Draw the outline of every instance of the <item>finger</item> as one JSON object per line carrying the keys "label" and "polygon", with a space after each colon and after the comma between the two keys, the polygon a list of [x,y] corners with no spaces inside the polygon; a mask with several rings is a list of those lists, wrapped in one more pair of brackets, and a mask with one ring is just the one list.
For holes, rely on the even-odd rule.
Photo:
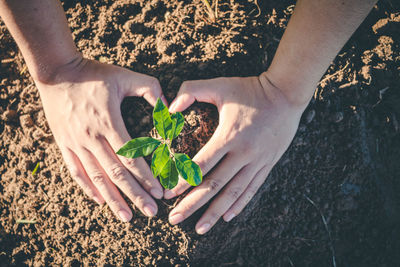
{"label": "finger", "polygon": [[223,219],[227,222],[231,221],[234,217],[238,215],[245,207],[254,196],[257,192],[266,179],[269,173],[272,168],[272,166],[268,165],[266,165],[257,173],[255,177],[250,183],[246,189],[239,198],[228,210],[223,216]]}
{"label": "finger", "polygon": [[219,98],[216,92],[216,86],[218,83],[218,79],[212,79],[208,80],[187,81],[183,82],[181,86],[177,96],[170,106],[169,111],[172,113],[183,111],[196,101],[209,103],[215,105],[219,108],[218,101]]}
{"label": "finger", "polygon": [[[224,142],[221,141],[219,132],[220,132],[218,127],[215,132],[208,142],[203,147],[195,156],[192,160],[199,165],[202,171],[203,176],[205,176],[224,156],[227,152],[229,148],[227,145],[224,145]],[[171,190],[165,190],[164,195],[165,199],[170,199],[185,192],[190,186],[184,179],[180,179],[176,187]]]}
{"label": "finger", "polygon": [[157,103],[157,98],[161,98],[164,104],[168,106],[168,102],[163,94],[159,81],[154,77],[139,73],[133,72],[128,70],[124,70],[124,77],[122,78],[125,82],[124,86],[125,88],[124,92],[124,96],[136,96],[145,98],[147,102],[153,106]]}
{"label": "finger", "polygon": [[[122,156],[118,156],[119,159],[123,164],[132,174],[145,190],[151,194],[155,198],[160,199],[163,195],[163,190],[158,180],[154,178],[147,164],[143,158],[131,159]],[[127,141],[132,140],[128,133],[123,122],[122,117],[117,118],[119,119],[115,119],[115,128],[112,132],[107,135],[107,139],[113,150],[116,151],[120,149]],[[112,153],[115,154],[115,152]]]}
{"label": "finger", "polygon": [[245,190],[257,172],[257,166],[254,164],[249,164],[240,170],[224,189],[211,204],[210,206],[200,219],[196,225],[196,232],[199,234],[203,234],[210,230],[224,213],[228,210],[231,206],[241,195]]}
{"label": "finger", "polygon": [[118,190],[115,186],[109,179],[107,175],[91,152],[84,148],[79,151],[79,157],[85,169],[87,175],[91,180],[103,197],[108,205],[115,215],[121,219],[122,221],[127,222],[132,218],[132,213],[129,207],[125,201],[120,194]]}
{"label": "finger", "polygon": [[169,216],[169,220],[171,224],[176,224],[182,221],[188,217],[192,214],[198,209],[210,200],[213,196],[219,192],[222,188],[247,162],[243,163],[243,158],[239,156],[233,155],[228,154],[216,168],[211,173],[202,183],[191,191],[186,197],[181,200],[175,208],[171,211]]}
{"label": "finger", "polygon": [[68,168],[72,178],[74,179],[87,195],[101,205],[104,203],[104,200],[100,193],[87,175],[79,159],[74,152],[67,148],[61,148],[60,149],[67,167]]}
{"label": "finger", "polygon": [[157,206],[155,202],[151,196],[141,187],[131,174],[125,167],[118,158],[106,140],[102,139],[100,144],[95,147],[94,151],[98,160],[98,161],[107,174],[110,180],[127,196],[131,199],[135,206],[139,208],[144,214],[150,217],[156,215],[157,211]]}

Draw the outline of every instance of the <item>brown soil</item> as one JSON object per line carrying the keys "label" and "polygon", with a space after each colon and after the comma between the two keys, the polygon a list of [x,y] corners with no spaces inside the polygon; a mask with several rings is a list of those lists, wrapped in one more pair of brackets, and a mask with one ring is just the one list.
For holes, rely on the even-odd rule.
{"label": "brown soil", "polygon": [[[314,98],[305,112],[293,143],[274,169],[265,184],[244,212],[230,223],[219,222],[206,236],[198,236],[193,230],[199,212],[181,225],[172,227],[167,221],[167,215],[175,201],[159,201],[160,213],[150,221],[138,212],[130,224],[124,224],[115,219],[108,207],[94,205],[70,178],[44,117],[39,96],[19,51],[3,24],[0,24],[0,176],[0,265],[160,265],[197,265],[330,266],[335,257],[338,266],[398,266],[400,262],[400,176],[400,87],[400,3],[387,0],[380,2],[346,45],[322,79]],[[210,22],[201,1],[177,0],[170,1],[119,0],[115,1],[65,1],[64,6],[76,43],[85,56],[158,77],[169,100],[173,99],[182,81],[223,76],[245,76],[258,74],[268,66],[293,9],[293,1],[260,1],[261,15],[254,1],[220,1],[217,24]],[[212,106],[196,104],[185,112],[187,124],[175,147],[193,156],[208,139],[218,123],[217,113]],[[150,117],[151,107],[142,100],[131,98],[124,101],[122,110],[127,127],[133,137],[148,135],[152,127]],[[17,219],[34,219],[38,223],[31,225],[15,224]],[[39,161],[41,170],[33,177],[32,171]]]}

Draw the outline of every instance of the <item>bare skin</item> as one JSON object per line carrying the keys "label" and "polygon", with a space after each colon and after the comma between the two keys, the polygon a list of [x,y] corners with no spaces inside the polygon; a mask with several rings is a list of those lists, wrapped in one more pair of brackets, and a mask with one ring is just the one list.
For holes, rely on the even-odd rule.
{"label": "bare skin", "polygon": [[[299,0],[269,69],[258,77],[238,78],[221,78],[210,80],[184,82],[177,96],[170,106],[170,112],[183,111],[195,101],[212,103],[217,106],[219,113],[219,124],[213,136],[194,158],[206,175],[203,184],[193,189],[169,214],[169,223],[176,224],[182,222],[212,198],[217,196],[195,226],[198,234],[205,234],[221,217],[228,222],[239,214],[264,182],[270,171],[288,147],[294,137],[301,116],[312,96],[317,83],[341,48],[364,19],[376,1],[353,0],[340,2],[335,0]],[[172,198],[185,192],[190,186],[181,179],[177,186],[164,194],[164,198]]]}
{"label": "bare skin", "polygon": [[147,216],[154,216],[157,212],[157,205],[153,198],[161,198],[163,193],[161,185],[153,176],[144,159],[129,160],[116,156],[115,151],[131,138],[124,125],[120,111],[120,104],[125,96],[135,96],[144,97],[150,104],[154,105],[158,96],[164,99],[157,79],[118,67],[84,59],[76,49],[61,6],[58,0],[0,0],[0,14],[17,43],[23,54],[31,74],[39,90],[47,120],[72,176],[88,195],[100,204],[106,202],[118,218],[125,222],[131,220],[133,215],[131,209],[123,198],[119,190],[133,201],[135,206]]}
{"label": "bare skin", "polygon": [[[341,48],[364,19],[377,0],[356,0],[339,2],[335,0],[299,0],[295,10],[272,63],[268,70],[257,77],[239,78],[221,78],[183,83],[177,97],[169,108],[171,112],[184,110],[195,101],[206,102],[216,105],[220,114],[220,123],[212,138],[199,152],[194,159],[201,167],[205,176],[204,183],[194,189],[171,211],[169,219],[172,224],[180,223],[215,196],[216,197],[196,225],[196,232],[204,235],[221,217],[227,222],[239,214],[261,186],[270,171],[285,151],[293,139],[301,116],[313,94],[316,84]],[[143,160],[127,161],[115,155],[114,151],[130,138],[122,122],[119,106],[124,96],[129,95],[144,96],[150,104],[154,104],[156,97],[162,97],[161,88],[154,78],[120,68],[82,59],[73,43],[61,6],[56,0],[0,0],[0,14],[20,47],[32,75],[39,89],[49,124],[73,176],[89,195],[101,203],[105,200],[118,217],[125,221],[130,220],[132,213],[118,192],[117,187],[131,199],[142,212],[151,216],[157,212],[149,212],[155,203],[151,196],[161,197],[161,186],[151,177],[151,173]],[[181,180],[176,188],[164,193],[164,198],[173,198],[190,188]]]}

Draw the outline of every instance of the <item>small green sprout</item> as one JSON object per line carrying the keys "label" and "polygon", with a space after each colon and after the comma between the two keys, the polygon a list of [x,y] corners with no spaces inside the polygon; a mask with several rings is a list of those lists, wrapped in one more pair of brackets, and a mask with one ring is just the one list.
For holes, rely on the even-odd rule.
{"label": "small green sprout", "polygon": [[35,176],[37,172],[38,171],[40,166],[40,162],[38,162],[35,167],[33,171],[32,172],[32,176]]}
{"label": "small green sprout", "polygon": [[141,137],[133,139],[124,144],[116,153],[127,158],[135,158],[147,156],[153,153],[152,157],[151,168],[154,177],[158,176],[162,186],[167,189],[172,189],[177,185],[179,175],[184,179],[192,186],[198,186],[202,181],[202,173],[200,167],[185,154],[181,153],[171,153],[171,146],[172,140],[178,136],[184,125],[184,116],[179,112],[170,115],[168,109],[163,103],[159,97],[153,111],[153,123],[158,133],[162,139],[160,140],[149,137]]}

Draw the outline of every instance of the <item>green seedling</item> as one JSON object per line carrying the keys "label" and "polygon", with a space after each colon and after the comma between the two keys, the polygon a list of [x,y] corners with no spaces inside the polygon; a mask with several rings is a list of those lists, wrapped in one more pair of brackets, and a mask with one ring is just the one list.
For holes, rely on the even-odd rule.
{"label": "green seedling", "polygon": [[157,139],[149,137],[141,137],[133,139],[124,144],[116,153],[127,158],[135,158],[147,156],[153,153],[152,157],[151,168],[154,177],[158,176],[162,186],[167,189],[171,189],[177,186],[179,175],[184,179],[192,186],[198,186],[202,181],[202,173],[200,167],[185,154],[181,153],[172,153],[171,148],[172,140],[178,136],[182,130],[184,125],[184,118],[182,113],[178,112],[171,115],[159,97],[153,111],[153,120],[154,126],[162,139]]}
{"label": "green seedling", "polygon": [[32,176],[35,176],[37,172],[38,171],[40,166],[40,162],[38,162],[35,167],[33,171],[32,172]]}

